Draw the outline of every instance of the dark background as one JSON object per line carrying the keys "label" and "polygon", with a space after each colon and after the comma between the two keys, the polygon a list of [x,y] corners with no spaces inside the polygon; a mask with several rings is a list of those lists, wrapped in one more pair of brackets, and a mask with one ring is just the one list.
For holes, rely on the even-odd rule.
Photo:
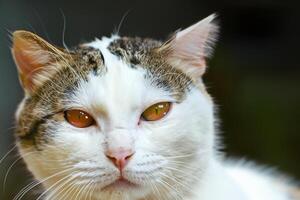
{"label": "dark background", "polygon": [[[65,43],[70,46],[105,35],[109,36],[118,26],[125,12],[129,12],[121,27],[121,35],[152,37],[159,39],[164,39],[173,31],[190,25],[214,12],[218,12],[221,29],[221,36],[216,48],[214,57],[210,60],[208,74],[205,75],[205,81],[218,106],[225,149],[229,156],[246,158],[269,166],[273,166],[289,175],[300,179],[300,133],[300,86],[299,46],[300,42],[300,4],[294,1],[248,0],[237,1],[197,0],[134,1],[98,0],[73,1],[51,0],[46,1],[36,0],[0,0],[0,134],[0,160],[13,146],[13,122],[15,109],[23,96],[17,77],[17,72],[10,54],[10,40],[8,32],[20,29],[25,29],[35,32],[55,44],[62,46],[64,15],[66,28],[65,35]],[[10,200],[23,187],[32,181],[21,160],[17,162],[11,169],[7,177],[5,196],[2,188],[5,175],[10,167],[18,157],[18,153],[14,151],[0,163],[0,200]]]}

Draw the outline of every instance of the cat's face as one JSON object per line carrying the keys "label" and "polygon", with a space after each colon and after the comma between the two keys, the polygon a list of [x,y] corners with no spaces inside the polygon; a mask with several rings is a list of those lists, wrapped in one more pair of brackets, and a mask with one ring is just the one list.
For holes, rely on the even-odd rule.
{"label": "cat's face", "polygon": [[208,44],[216,30],[215,25],[211,22],[212,16],[195,25],[178,33],[169,41],[163,44],[157,41],[147,39],[119,37],[106,38],[82,45],[71,51],[57,49],[37,36],[27,32],[15,32],[13,53],[19,69],[21,82],[27,93],[17,112],[17,141],[21,154],[31,172],[48,189],[44,194],[53,199],[67,198],[74,199],[92,198],[97,199],[136,199],[144,197],[162,197],[171,198],[179,191],[189,190],[189,185],[195,181],[195,175],[204,170],[213,151],[213,105],[202,84],[201,77],[205,68],[205,57],[209,48]]}

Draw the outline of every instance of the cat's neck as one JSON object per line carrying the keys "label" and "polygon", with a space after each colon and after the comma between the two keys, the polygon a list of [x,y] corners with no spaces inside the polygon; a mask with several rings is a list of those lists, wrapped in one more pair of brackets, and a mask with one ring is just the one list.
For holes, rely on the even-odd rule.
{"label": "cat's neck", "polygon": [[235,200],[246,199],[243,195],[241,190],[237,184],[229,175],[226,170],[220,162],[216,159],[212,159],[210,164],[206,172],[200,181],[194,186],[194,191],[193,189],[194,196],[187,200],[209,199],[228,199]]}

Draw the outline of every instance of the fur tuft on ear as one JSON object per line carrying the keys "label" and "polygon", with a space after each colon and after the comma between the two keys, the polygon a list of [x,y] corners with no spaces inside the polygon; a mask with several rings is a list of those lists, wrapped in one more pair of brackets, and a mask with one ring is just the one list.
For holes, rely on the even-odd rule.
{"label": "fur tuft on ear", "polygon": [[26,31],[15,31],[12,36],[13,44],[12,49],[12,53],[16,64],[18,68],[19,75],[20,81],[24,89],[27,94],[31,94],[36,88],[49,78],[51,74],[57,70],[57,65],[54,65],[60,60],[65,60],[70,56],[62,50],[55,47],[44,40],[38,36],[30,32]]}
{"label": "fur tuft on ear", "polygon": [[218,29],[219,29],[217,25],[214,21],[217,15],[213,14],[195,24],[181,31],[176,32],[170,40],[169,40],[160,47],[159,50],[165,52],[167,56],[167,61],[173,66],[178,68],[191,77],[195,79],[199,79],[204,73],[206,68],[206,63],[205,58],[209,57],[212,53],[213,46],[217,38]]}

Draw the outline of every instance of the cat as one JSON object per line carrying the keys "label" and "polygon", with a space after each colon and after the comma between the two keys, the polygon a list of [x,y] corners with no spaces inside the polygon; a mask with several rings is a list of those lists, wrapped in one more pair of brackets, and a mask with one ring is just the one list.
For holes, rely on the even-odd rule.
{"label": "cat", "polygon": [[12,38],[13,42],[12,53],[19,72],[19,79],[26,95],[16,111],[16,140],[19,151],[29,169],[38,181],[28,186],[16,195],[16,199],[20,199],[39,185],[43,185],[44,190],[37,199],[66,200],[80,199],[105,200],[172,200],[176,199],[193,200],[287,200],[296,199],[294,187],[289,180],[259,169],[253,165],[225,160],[217,148],[220,144],[216,137],[216,117],[214,113],[214,104],[203,83],[202,77],[206,69],[206,60],[211,54],[219,29],[213,14],[191,26],[175,33],[167,40],[163,42],[147,38],[111,36],[80,45],[72,49],[55,47],[33,33],[25,31],[14,31]]}

